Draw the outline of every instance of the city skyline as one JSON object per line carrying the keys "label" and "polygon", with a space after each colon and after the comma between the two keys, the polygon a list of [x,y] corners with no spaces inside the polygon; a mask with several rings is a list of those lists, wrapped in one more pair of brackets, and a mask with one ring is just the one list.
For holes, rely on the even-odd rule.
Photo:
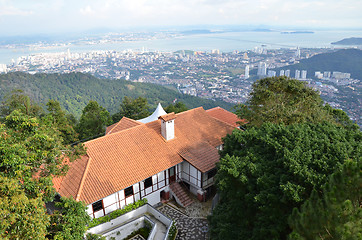
{"label": "city skyline", "polygon": [[362,16],[360,12],[362,8],[362,2],[357,0],[338,1],[334,0],[298,0],[294,1],[280,0],[260,0],[256,1],[238,0],[156,0],[152,1],[140,0],[125,1],[110,0],[98,1],[92,0],[84,1],[56,0],[52,1],[42,0],[20,0],[16,1],[6,0],[0,0],[0,26],[2,30],[0,35],[5,36],[31,34],[50,34],[66,32],[77,32],[100,28],[115,29],[162,28],[202,25],[239,25],[272,26],[281,28],[288,28],[292,27],[308,29],[323,28],[347,28],[362,29]]}

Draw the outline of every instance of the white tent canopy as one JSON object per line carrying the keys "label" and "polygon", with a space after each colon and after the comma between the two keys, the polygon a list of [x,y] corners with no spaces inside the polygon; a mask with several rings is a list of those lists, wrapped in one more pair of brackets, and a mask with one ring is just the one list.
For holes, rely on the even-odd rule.
{"label": "white tent canopy", "polygon": [[157,107],[153,113],[149,116],[145,118],[137,120],[138,121],[144,123],[152,122],[153,121],[157,120],[159,116],[165,115],[167,114],[163,108],[162,107],[160,103],[159,103]]}

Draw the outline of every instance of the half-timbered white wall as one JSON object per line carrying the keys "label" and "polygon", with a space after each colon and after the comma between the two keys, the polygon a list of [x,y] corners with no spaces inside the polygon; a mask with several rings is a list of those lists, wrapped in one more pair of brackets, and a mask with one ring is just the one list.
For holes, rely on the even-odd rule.
{"label": "half-timbered white wall", "polygon": [[181,173],[181,180],[182,180],[190,184],[190,191],[192,186],[194,189],[195,187],[196,191],[201,188],[201,171],[197,170],[195,167],[188,163],[188,162],[185,161],[181,163],[181,169],[180,167]]}
{"label": "half-timbered white wall", "polygon": [[210,186],[214,184],[214,179],[215,177],[208,178],[208,173],[203,173],[203,179],[202,177],[203,181],[203,188],[205,189]]}
{"label": "half-timbered white wall", "polygon": [[[169,173],[168,169],[152,176],[152,186],[145,188],[144,180],[132,185],[133,190],[133,194],[125,198],[125,189],[123,189],[102,199],[103,203],[103,209],[95,212],[93,212],[92,204],[88,205],[87,212],[92,218],[96,218],[101,217],[117,209],[119,209],[140,199],[147,198],[149,204],[152,205],[158,204],[161,200],[160,198],[160,194],[162,190],[168,190],[169,180]],[[180,167],[176,165],[175,170],[177,175],[179,175]]]}

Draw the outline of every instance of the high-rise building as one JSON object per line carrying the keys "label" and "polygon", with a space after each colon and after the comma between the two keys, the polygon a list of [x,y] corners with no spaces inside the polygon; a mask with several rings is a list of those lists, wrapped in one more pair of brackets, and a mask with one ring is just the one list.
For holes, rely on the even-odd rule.
{"label": "high-rise building", "polygon": [[285,71],[284,70],[280,70],[280,72],[279,76],[285,76]]}
{"label": "high-rise building", "polygon": [[295,79],[300,79],[300,70],[295,70]]}
{"label": "high-rise building", "polygon": [[315,73],[315,77],[319,79],[322,79],[323,78],[323,74],[319,71],[316,71]]}
{"label": "high-rise building", "polygon": [[332,77],[336,79],[349,79],[351,75],[350,73],[344,73],[335,71],[332,73]]}
{"label": "high-rise building", "polygon": [[249,72],[249,65],[246,65],[245,67],[245,71],[244,78],[247,79],[250,77]]}
{"label": "high-rise building", "polygon": [[268,77],[275,77],[276,75],[276,71],[270,70],[268,70]]}
{"label": "high-rise building", "polygon": [[0,64],[0,73],[7,73],[7,65],[5,64]]}
{"label": "high-rise building", "polygon": [[306,70],[302,70],[301,75],[301,79],[307,79],[307,71]]}
{"label": "high-rise building", "polygon": [[258,66],[258,70],[257,75],[260,76],[266,76],[267,74],[267,66],[265,62],[259,62]]}
{"label": "high-rise building", "polygon": [[331,72],[327,71],[326,70],[323,74],[323,77],[326,78],[330,78],[331,76]]}
{"label": "high-rise building", "polygon": [[285,70],[285,75],[286,77],[290,77],[290,70],[288,69],[289,70]]}
{"label": "high-rise building", "polygon": [[298,47],[295,53],[295,57],[298,58],[300,58],[301,54],[299,47]]}
{"label": "high-rise building", "polygon": [[220,54],[220,50],[218,49],[214,49],[210,52],[213,54]]}

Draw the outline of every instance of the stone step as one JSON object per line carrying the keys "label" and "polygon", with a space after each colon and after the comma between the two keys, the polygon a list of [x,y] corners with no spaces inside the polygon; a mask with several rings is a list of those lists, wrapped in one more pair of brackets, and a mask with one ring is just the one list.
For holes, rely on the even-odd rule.
{"label": "stone step", "polygon": [[186,207],[193,203],[193,201],[188,195],[184,188],[182,188],[182,187],[179,183],[175,182],[171,184],[170,187],[172,191],[176,196],[184,207]]}

